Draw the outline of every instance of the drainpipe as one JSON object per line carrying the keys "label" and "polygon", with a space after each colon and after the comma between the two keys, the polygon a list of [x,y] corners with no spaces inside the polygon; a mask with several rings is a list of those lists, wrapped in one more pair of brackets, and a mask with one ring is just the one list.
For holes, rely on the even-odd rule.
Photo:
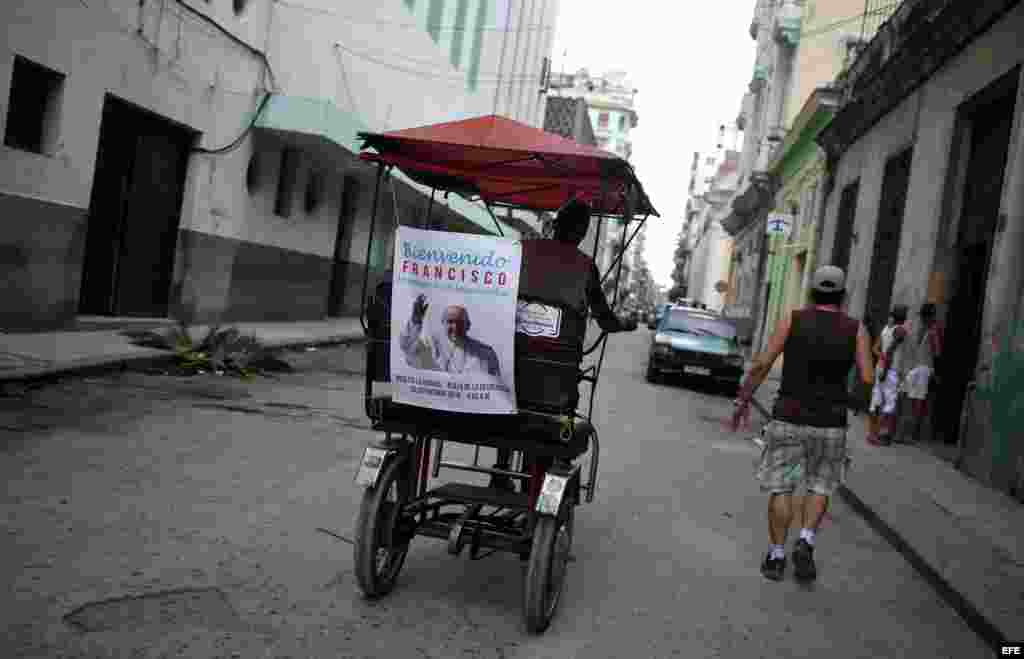
{"label": "drainpipe", "polygon": [[[767,234],[763,226],[764,213],[760,208],[761,204],[758,204],[759,209],[755,216],[755,220],[750,224],[753,230],[759,231],[759,252],[756,281],[758,289],[753,301],[752,318],[756,318],[760,330],[756,330],[757,337],[756,341],[752,346],[752,353],[757,354],[760,350],[766,330],[766,317],[761,317],[767,310],[765,271],[767,267],[769,243],[767,239]],[[755,181],[751,181],[751,185],[756,185],[761,189],[767,186],[770,197],[774,197],[774,186],[770,179],[763,179]]]}
{"label": "drainpipe", "polygon": [[752,346],[752,354],[758,354],[763,341],[767,319],[768,303],[767,297],[770,292],[770,287],[766,286],[765,277],[769,245],[766,232],[762,230],[759,239],[759,252],[756,282],[757,282],[757,293],[754,299],[754,307],[752,311],[752,317],[757,319],[757,337]]}

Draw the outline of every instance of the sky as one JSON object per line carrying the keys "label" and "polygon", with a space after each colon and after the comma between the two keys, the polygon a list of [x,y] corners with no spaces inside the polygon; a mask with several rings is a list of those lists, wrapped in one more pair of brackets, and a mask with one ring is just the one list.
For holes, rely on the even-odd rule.
{"label": "sky", "polygon": [[584,66],[597,75],[606,70],[626,70],[638,91],[635,102],[640,124],[631,132],[634,169],[661,218],[649,218],[645,257],[656,282],[670,287],[674,253],[683,217],[693,152],[714,149],[719,125],[736,120],[753,67],[756,46],[748,31],[754,11],[755,0],[718,0],[710,2],[682,2],[666,0],[633,0],[623,3],[608,3],[591,0],[561,0],[553,56],[555,72],[573,72]]}

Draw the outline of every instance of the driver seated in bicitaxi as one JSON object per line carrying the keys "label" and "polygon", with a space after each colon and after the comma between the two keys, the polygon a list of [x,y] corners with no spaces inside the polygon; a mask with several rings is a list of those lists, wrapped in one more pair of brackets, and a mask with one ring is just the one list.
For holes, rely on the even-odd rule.
{"label": "driver seated in bicitaxi", "polygon": [[[591,218],[591,210],[588,204],[573,198],[558,211],[553,223],[554,231],[553,239],[526,240],[522,242],[522,263],[520,272],[519,297],[533,298],[577,310],[583,316],[590,308],[591,316],[602,330],[611,333],[627,330],[612,310],[602,289],[600,275],[591,257],[580,251],[579,245],[587,233]],[[511,450],[498,448],[495,469],[508,470],[511,462]],[[509,476],[494,474],[490,486],[511,491],[515,488]]]}

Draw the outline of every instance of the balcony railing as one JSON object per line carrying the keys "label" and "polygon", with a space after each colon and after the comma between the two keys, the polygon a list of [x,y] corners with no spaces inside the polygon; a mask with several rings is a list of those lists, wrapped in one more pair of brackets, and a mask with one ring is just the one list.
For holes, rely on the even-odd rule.
{"label": "balcony railing", "polygon": [[[838,158],[884,116],[929,79],[944,65],[963,51],[965,47],[1019,5],[1019,0],[986,0],[982,2],[970,2],[966,0],[904,0],[880,27],[867,45],[858,53],[850,66],[836,81],[843,94],[842,107],[815,140],[833,158]],[[874,5],[879,13],[890,3],[879,3]]]}

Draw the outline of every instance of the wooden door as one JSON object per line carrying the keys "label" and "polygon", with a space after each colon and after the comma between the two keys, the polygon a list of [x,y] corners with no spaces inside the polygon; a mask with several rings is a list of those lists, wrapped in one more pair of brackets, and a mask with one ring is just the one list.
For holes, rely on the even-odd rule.
{"label": "wooden door", "polygon": [[885,166],[874,246],[864,314],[863,318],[877,327],[883,327],[891,311],[892,293],[898,261],[913,150],[907,149],[888,160]]}
{"label": "wooden door", "polygon": [[976,109],[970,114],[970,143],[962,209],[958,225],[957,254],[957,270],[954,293],[950,303],[946,321],[946,346],[952,347],[941,360],[942,384],[939,394],[937,428],[944,429],[946,443],[957,443],[960,430],[960,416],[968,384],[973,379],[979,356],[985,301],[993,240],[997,224],[1014,113],[1015,87],[1012,94]]}

